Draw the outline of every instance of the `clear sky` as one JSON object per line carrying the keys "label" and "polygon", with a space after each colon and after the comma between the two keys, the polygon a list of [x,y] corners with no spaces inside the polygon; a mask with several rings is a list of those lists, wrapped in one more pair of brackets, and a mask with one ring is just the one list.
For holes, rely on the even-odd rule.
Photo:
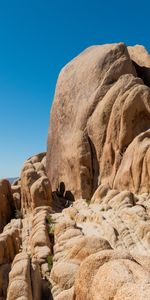
{"label": "clear sky", "polygon": [[0,0],[0,178],[5,177],[14,177],[19,175],[23,162],[30,156],[42,151],[46,151],[47,136],[49,121],[49,115],[58,74],[61,68],[70,60],[85,48],[91,45],[96,44],[110,43],[124,41],[127,45],[144,44],[150,51],[150,4],[149,0],[145,1],[133,0],[119,1],[121,0],[73,0]]}

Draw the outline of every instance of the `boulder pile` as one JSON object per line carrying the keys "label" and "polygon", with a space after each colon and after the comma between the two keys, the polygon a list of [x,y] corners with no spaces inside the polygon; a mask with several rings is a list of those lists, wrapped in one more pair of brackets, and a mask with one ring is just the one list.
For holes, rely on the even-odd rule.
{"label": "boulder pile", "polygon": [[12,185],[5,179],[0,182],[0,300],[117,300],[150,300],[150,294],[150,121],[150,56],[144,47],[139,45],[128,47],[122,43],[90,47],[66,65],[60,73],[51,112],[47,152],[38,154],[30,158],[25,162],[21,172],[21,176]]}

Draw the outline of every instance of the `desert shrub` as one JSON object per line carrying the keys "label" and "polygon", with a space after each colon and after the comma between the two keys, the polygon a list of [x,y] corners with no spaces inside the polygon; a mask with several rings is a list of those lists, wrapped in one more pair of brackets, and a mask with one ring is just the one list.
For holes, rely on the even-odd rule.
{"label": "desert shrub", "polygon": [[48,255],[47,257],[47,261],[49,269],[49,271],[51,271],[53,264],[53,256],[52,255]]}
{"label": "desert shrub", "polygon": [[46,218],[46,220],[48,224],[52,224],[54,222],[51,215],[48,215]]}

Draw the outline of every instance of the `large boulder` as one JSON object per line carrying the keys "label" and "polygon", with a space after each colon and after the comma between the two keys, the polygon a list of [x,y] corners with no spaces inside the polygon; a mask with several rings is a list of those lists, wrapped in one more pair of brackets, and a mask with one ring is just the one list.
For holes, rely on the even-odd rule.
{"label": "large boulder", "polygon": [[6,224],[10,221],[14,214],[14,205],[13,198],[11,190],[11,187],[9,181],[5,179],[4,179],[0,181],[0,231],[1,233],[3,229]]}
{"label": "large boulder", "polygon": [[[52,106],[48,141],[47,164],[47,172],[52,186],[52,190],[56,191],[62,183],[67,191],[76,198],[85,198],[90,199],[100,183],[107,184],[113,188],[116,175],[126,150],[135,137],[150,128],[150,90],[148,86],[144,84],[146,79],[142,77],[143,72],[139,72],[138,67],[137,52],[127,48],[122,42],[118,44],[106,45],[90,47],[73,60],[66,66],[62,70],[59,76],[54,101]],[[148,67],[147,61],[144,66],[146,71]],[[145,191],[150,191],[147,183]],[[128,56],[131,52],[132,59]]]}
{"label": "large boulder", "polygon": [[8,285],[9,277],[9,273],[11,269],[11,264],[13,260],[16,255],[20,251],[21,241],[21,220],[13,220],[5,226],[3,230],[3,233],[0,234],[0,298],[1,300],[5,300],[6,298]]}
{"label": "large boulder", "polygon": [[32,289],[31,282],[30,260],[29,256],[25,253],[19,253],[15,258],[12,265],[12,269],[9,275],[9,284],[8,291],[7,300],[14,300],[18,299],[31,300],[33,299]]}
{"label": "large boulder", "polygon": [[36,207],[43,206],[50,206],[52,203],[52,196],[51,185],[49,180],[46,174],[45,165],[45,153],[40,153],[28,159],[24,164],[21,174],[21,204],[23,213],[30,212],[32,212]]}
{"label": "large boulder", "polygon": [[114,187],[120,189],[118,190],[123,190],[127,189],[135,193],[140,193],[150,192],[150,169],[148,168],[150,160],[150,130],[148,130],[136,137],[129,146],[125,152],[123,158],[116,175],[114,183]]}
{"label": "large boulder", "polygon": [[144,270],[142,266],[135,261],[131,256],[123,252],[119,252],[111,250],[105,250],[92,255],[85,259],[81,265],[75,281],[75,295],[74,299],[79,300],[94,300],[103,299],[107,300],[112,299],[116,300],[139,299],[144,300],[144,299],[148,300],[150,291],[150,274],[148,271]]}

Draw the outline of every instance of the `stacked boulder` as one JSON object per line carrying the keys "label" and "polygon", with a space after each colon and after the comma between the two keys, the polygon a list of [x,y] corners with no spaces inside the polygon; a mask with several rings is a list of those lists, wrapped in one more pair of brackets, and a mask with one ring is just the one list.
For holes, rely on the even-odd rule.
{"label": "stacked boulder", "polygon": [[150,170],[149,166],[150,156],[150,56],[142,46],[128,47],[123,43],[91,47],[87,49],[64,67],[59,76],[54,100],[51,113],[47,153],[40,153],[28,159],[24,164],[20,178],[11,185],[7,180],[1,180],[0,186],[0,300],[20,300],[96,300],[100,299],[127,300],[132,299],[150,300]]}

